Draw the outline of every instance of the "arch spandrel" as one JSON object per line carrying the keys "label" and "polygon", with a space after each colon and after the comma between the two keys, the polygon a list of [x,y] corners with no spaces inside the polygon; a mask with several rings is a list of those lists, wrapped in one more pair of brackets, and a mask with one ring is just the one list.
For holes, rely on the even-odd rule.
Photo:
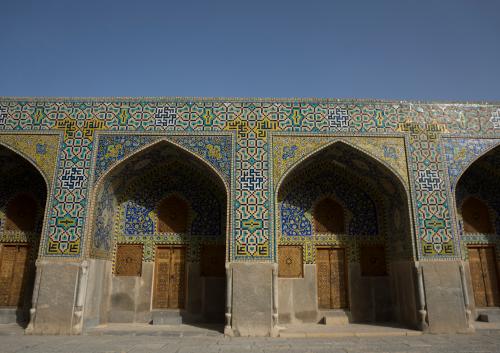
{"label": "arch spandrel", "polygon": [[227,186],[230,185],[232,165],[232,146],[231,135],[177,135],[171,136],[147,135],[125,134],[99,134],[97,147],[94,178],[94,185],[98,183],[103,176],[129,158],[137,153],[157,144],[163,141],[174,145],[194,155],[210,166],[222,179]]}
{"label": "arch spandrel", "polygon": [[49,189],[54,178],[56,167],[60,138],[59,134],[44,135],[38,134],[2,134],[0,137],[0,143],[27,160],[43,175]]}
{"label": "arch spandrel", "polygon": [[500,139],[457,138],[444,138],[443,142],[445,149],[445,156],[447,164],[451,190],[454,191],[458,182],[461,177],[472,164],[490,151],[500,146]]}
{"label": "arch spandrel", "polygon": [[285,176],[296,166],[309,157],[329,146],[337,142],[341,142],[357,149],[380,162],[396,174],[403,183],[406,189],[409,184],[409,180],[405,149],[404,139],[397,137],[336,137],[301,135],[291,136],[282,136],[278,135],[273,137],[273,175],[275,190],[277,190]]}

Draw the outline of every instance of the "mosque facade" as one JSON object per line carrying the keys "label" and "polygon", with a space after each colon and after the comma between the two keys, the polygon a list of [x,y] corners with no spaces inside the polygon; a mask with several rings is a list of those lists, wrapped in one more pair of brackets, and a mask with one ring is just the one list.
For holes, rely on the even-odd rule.
{"label": "mosque facade", "polygon": [[19,323],[31,334],[82,334],[98,325],[118,323],[143,324],[218,323],[228,336],[275,336],[288,324],[341,322],[397,325],[426,332],[471,332],[479,315],[491,313],[500,306],[500,104],[318,99],[134,98],[0,98],[0,323]]}

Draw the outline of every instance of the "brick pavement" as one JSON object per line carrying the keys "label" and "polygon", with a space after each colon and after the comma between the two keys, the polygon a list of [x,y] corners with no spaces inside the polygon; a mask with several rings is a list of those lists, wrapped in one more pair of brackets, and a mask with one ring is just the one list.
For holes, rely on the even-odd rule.
{"label": "brick pavement", "polygon": [[383,352],[466,353],[500,352],[500,330],[486,330],[470,334],[434,335],[383,337],[353,337],[319,338],[232,338],[208,332],[181,332],[174,334],[157,333],[157,335],[139,332],[134,335],[66,336],[29,336],[7,331],[0,333],[0,353],[20,353],[24,352],[39,353],[65,352],[70,353],[141,353],[172,352],[185,353],[194,352],[198,353],[227,352],[311,352],[315,353],[326,352],[341,352],[345,353],[356,352],[364,353],[375,352],[379,353]]}

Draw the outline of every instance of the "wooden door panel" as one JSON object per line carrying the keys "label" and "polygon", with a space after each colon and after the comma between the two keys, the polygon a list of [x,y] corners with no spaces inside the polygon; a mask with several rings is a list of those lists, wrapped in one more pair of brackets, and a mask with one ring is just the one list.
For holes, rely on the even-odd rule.
{"label": "wooden door panel", "polygon": [[347,296],[346,271],[345,266],[345,254],[344,249],[317,249],[316,262],[317,270],[318,292],[318,306],[322,309],[337,309],[348,307]]}
{"label": "wooden door panel", "polygon": [[153,298],[153,307],[157,309],[176,309],[184,307],[185,263],[185,248],[175,247],[177,248],[158,248],[155,261],[155,274]]}
{"label": "wooden door panel", "polygon": [[168,308],[169,279],[170,277],[171,250],[167,248],[158,248],[157,251],[155,261],[155,277],[153,299],[153,307],[159,309],[164,308]]}
{"label": "wooden door panel", "polygon": [[469,264],[471,275],[472,284],[474,295],[475,302],[476,306],[480,307],[487,306],[486,296],[481,263],[480,252],[480,248],[469,248]]}
{"label": "wooden door panel", "polygon": [[184,308],[184,277],[185,273],[184,268],[184,248],[173,248],[172,251],[172,257],[169,287],[169,308]]}
{"label": "wooden door panel", "polygon": [[141,276],[142,272],[143,245],[135,244],[118,244],[116,249],[115,266],[115,276]]}
{"label": "wooden door panel", "polygon": [[26,284],[27,261],[28,257],[28,246],[16,246],[17,249],[15,262],[13,272],[10,296],[10,306],[22,306],[22,291]]}
{"label": "wooden door panel", "polygon": [[317,271],[318,297],[318,304],[319,308],[326,309],[330,308],[331,299],[330,278],[330,268],[329,249],[317,249],[316,260]]}
{"label": "wooden door panel", "polygon": [[23,290],[26,286],[27,276],[29,247],[26,245],[3,245],[0,256],[0,306],[18,306],[22,305]]}
{"label": "wooden door panel", "polygon": [[343,249],[331,249],[330,252],[330,278],[331,288],[331,308],[336,309],[344,308],[347,306],[346,293],[345,258]]}
{"label": "wooden door panel", "polygon": [[11,246],[4,246],[1,248],[0,269],[0,306],[10,306],[10,295],[11,285],[13,270],[15,262],[16,252],[15,247]]}
{"label": "wooden door panel", "polygon": [[486,302],[488,306],[495,306],[500,305],[500,296],[498,286],[498,280],[496,268],[496,261],[494,249],[491,247],[480,248],[481,252],[481,266],[483,271],[483,275],[486,298]]}
{"label": "wooden door panel", "polygon": [[303,278],[303,261],[302,246],[280,245],[278,248],[278,276],[286,278]]}

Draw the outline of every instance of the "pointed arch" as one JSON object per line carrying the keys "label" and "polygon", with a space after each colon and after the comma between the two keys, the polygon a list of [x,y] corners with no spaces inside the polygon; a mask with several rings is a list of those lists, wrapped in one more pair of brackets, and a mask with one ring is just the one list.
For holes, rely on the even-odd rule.
{"label": "pointed arch", "polygon": [[[105,265],[102,269],[103,275],[92,276],[89,280],[99,284],[93,287],[101,299],[93,304],[100,313],[99,320],[108,321],[112,311],[120,305],[110,300],[115,296],[130,295],[129,291],[140,292],[140,288],[126,289],[122,284],[125,279],[115,275],[118,264],[130,259],[131,271],[119,272],[140,276],[142,281],[151,285],[153,297],[139,299],[139,295],[133,296],[131,307],[150,299],[150,305],[143,305],[144,312],[156,307],[169,308],[180,307],[193,300],[215,303],[214,308],[198,307],[183,307],[192,316],[208,317],[212,310],[217,320],[224,317],[224,296],[219,294],[225,283],[225,278],[210,276],[201,266],[215,259],[218,264],[225,264],[228,258],[230,226],[230,204],[229,187],[219,172],[206,161],[192,152],[165,139],[160,139],[140,148],[114,164],[101,176],[97,178],[91,196],[91,204],[87,220],[91,225],[86,236],[86,252],[96,266]],[[103,283],[112,276],[113,280],[108,291],[102,291]],[[170,276],[175,271],[174,279]]]}
{"label": "pointed arch", "polygon": [[[186,157],[184,162],[195,164],[195,168],[201,168],[207,172],[214,176],[213,181],[220,186],[224,193],[226,201],[226,206],[225,210],[226,214],[225,220],[226,238],[226,245],[227,253],[229,253],[229,245],[227,234],[231,233],[230,196],[230,187],[225,180],[221,173],[213,166],[205,160],[188,149],[165,138],[162,138],[149,144],[143,146],[127,156],[123,159],[115,162],[96,180],[90,183],[95,186],[92,191],[90,209],[87,215],[87,222],[92,225],[87,228],[86,241],[90,242],[94,242],[96,226],[97,222],[92,222],[98,210],[97,200],[100,192],[105,188],[114,188],[110,181],[131,163],[135,160],[139,159],[141,155],[147,155],[148,153],[157,149],[161,151],[163,146],[179,152]],[[93,243],[86,247],[86,254],[91,255]],[[139,160],[137,164],[142,163]]]}
{"label": "pointed arch", "polygon": [[[361,156],[370,161],[372,161],[394,179],[397,180],[397,184],[402,190],[406,200],[406,206],[408,209],[408,216],[411,223],[413,219],[412,216],[411,196],[408,184],[395,169],[384,161],[373,155],[367,151],[357,146],[342,138],[335,138],[331,143],[324,145],[313,151],[292,165],[282,176],[276,185],[274,193],[275,207],[275,214],[279,215],[278,205],[280,192],[285,181],[306,163],[323,152],[333,148],[338,145],[346,147],[356,152]],[[416,246],[414,236],[414,229],[413,224],[410,224],[410,229],[413,246],[412,247],[413,256],[416,256]],[[275,222],[277,227],[279,222]]]}
{"label": "pointed arch", "polygon": [[161,138],[151,143],[142,146],[130,154],[125,157],[124,159],[118,160],[111,164],[104,173],[99,176],[96,180],[92,180],[91,184],[95,186],[95,188],[109,175],[111,175],[118,168],[128,161],[143,153],[160,145],[165,144],[176,148],[184,152],[198,161],[208,168],[217,175],[224,185],[224,187],[228,193],[230,188],[222,174],[215,167],[209,163],[204,159],[193,152],[189,150],[183,146],[176,143],[165,138]]}
{"label": "pointed arch", "polygon": [[[477,233],[494,235],[500,231],[500,203],[499,199],[500,185],[496,174],[500,175],[500,166],[498,162],[500,159],[500,143],[492,146],[476,157],[462,171],[457,178],[455,185],[452,185],[454,210],[456,215],[457,228],[463,231],[464,235],[467,233]],[[491,165],[495,175],[493,178],[483,168],[482,164]],[[487,170],[492,170],[488,166]],[[466,238],[463,242],[467,243]]]}
{"label": "pointed arch", "polygon": [[32,170],[36,171],[36,175],[40,177],[43,182],[43,200],[37,200],[37,203],[39,203],[39,210],[41,213],[39,217],[41,218],[42,226],[40,230],[40,237],[39,241],[41,244],[43,236],[45,233],[46,224],[45,220],[48,216],[49,210],[49,196],[51,188],[48,177],[45,174],[35,162],[33,159],[24,153],[0,141],[0,150],[4,149],[18,158],[29,166]]}
{"label": "pointed arch", "polygon": [[7,144],[1,141],[0,142],[0,148],[4,148],[8,150],[14,154],[18,156],[29,163],[33,168],[37,170],[41,177],[43,178],[47,192],[48,193],[50,189],[50,185],[48,177],[41,169],[35,161],[28,155],[23,152],[18,150]]}
{"label": "pointed arch", "polygon": [[456,176],[454,185],[450,185],[452,190],[456,190],[456,188],[460,181],[462,177],[476,162],[490,153],[494,150],[498,148],[500,151],[500,140],[499,142],[488,147],[481,151],[481,153],[468,161],[467,165],[463,166],[463,167],[460,173]]}
{"label": "pointed arch", "polygon": [[311,158],[332,147],[338,144],[342,144],[347,146],[361,153],[370,159],[375,161],[389,170],[399,181],[406,191],[409,197],[408,180],[404,180],[398,171],[392,166],[371,153],[363,148],[351,142],[344,138],[332,138],[332,141],[326,144],[321,146],[307,154],[302,158],[298,160],[290,166],[277,182],[275,189],[275,193],[277,196],[278,191],[283,183],[286,179],[288,175],[292,174],[295,169],[303,164],[303,162],[310,160]]}
{"label": "pointed arch", "polygon": [[[404,302],[415,295],[412,286],[394,279],[409,278],[413,285],[412,267],[416,258],[416,244],[412,214],[411,198],[408,181],[395,168],[368,151],[353,144],[344,137],[338,138],[308,154],[290,167],[278,182],[274,195],[276,201],[274,211],[276,215],[275,230],[278,238],[277,245],[283,250],[295,246],[302,250],[303,262],[315,268],[316,277],[309,277],[317,283],[318,302],[323,298],[336,298],[345,296],[354,321],[376,321],[388,313],[396,317],[403,307]],[[414,317],[410,310],[397,318],[403,323],[413,325]],[[376,303],[368,304],[371,290],[380,294]],[[367,271],[367,262],[381,264],[376,272]],[[325,202],[323,217],[317,210]],[[364,277],[371,277],[372,283],[367,286]],[[310,227],[314,224],[320,232],[311,232]],[[360,283],[371,289],[365,293]],[[283,285],[282,290],[289,291],[289,287]],[[384,315],[381,307],[388,307]],[[345,231],[340,227],[345,223]],[[330,308],[337,307],[330,303]],[[323,223],[319,228],[317,223]]]}
{"label": "pointed arch", "polygon": [[[40,245],[46,226],[45,218],[48,213],[49,197],[48,199],[49,184],[46,176],[34,162],[29,157],[7,145],[0,143],[0,177],[2,181],[0,189],[0,207],[3,212],[0,233],[0,263],[3,273],[0,306],[15,307],[15,317],[11,320],[28,323],[36,274],[35,261],[42,248]],[[11,319],[8,315],[7,320]]]}
{"label": "pointed arch", "polygon": [[[275,205],[275,214],[278,215],[275,224],[275,234],[280,235],[281,224],[280,195],[288,179],[302,169],[308,163],[313,161],[323,153],[327,154],[330,151],[334,151],[337,146],[353,152],[360,157],[359,159],[367,161],[377,168],[390,179],[392,185],[385,185],[374,178],[370,177],[371,182],[375,187],[373,191],[381,190],[376,184],[382,184],[382,191],[386,194],[396,193],[401,196],[405,206],[403,210],[396,210],[394,217],[398,222],[404,219],[407,223],[408,228],[407,233],[408,238],[406,241],[411,242],[411,254],[414,259],[416,256],[416,242],[414,238],[414,230],[412,214],[411,197],[408,186],[397,171],[385,162],[368,152],[354,145],[342,138],[337,138],[328,144],[321,147],[310,153],[293,165],[287,171],[279,181],[274,193]],[[387,222],[382,221],[379,226],[387,227]],[[377,219],[381,218],[381,214],[377,214]],[[360,174],[354,171],[353,174],[357,176]]]}

